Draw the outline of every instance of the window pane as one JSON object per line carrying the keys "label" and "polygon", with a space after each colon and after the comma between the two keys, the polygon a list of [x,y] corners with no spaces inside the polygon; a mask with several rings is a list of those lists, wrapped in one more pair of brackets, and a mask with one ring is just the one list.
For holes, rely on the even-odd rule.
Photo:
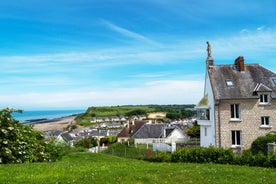
{"label": "window pane", "polygon": [[234,118],[240,118],[239,115],[239,104],[235,104],[236,107],[235,111],[236,109],[236,117]]}
{"label": "window pane", "polygon": [[268,95],[264,95],[264,102],[268,102]]}
{"label": "window pane", "polygon": [[236,131],[236,133],[237,145],[241,145],[241,138],[240,131]]}
{"label": "window pane", "polygon": [[264,117],[261,117],[261,125],[264,125],[265,123]]}
{"label": "window pane", "polygon": [[263,102],[263,95],[260,95],[260,102]]}
{"label": "window pane", "polygon": [[269,125],[269,117],[265,117],[265,125]]}
{"label": "window pane", "polygon": [[236,143],[235,138],[235,131],[232,131],[232,145],[235,145],[235,141]]}
{"label": "window pane", "polygon": [[235,112],[234,109],[234,104],[231,104],[231,118],[234,118],[235,117],[234,112]]}

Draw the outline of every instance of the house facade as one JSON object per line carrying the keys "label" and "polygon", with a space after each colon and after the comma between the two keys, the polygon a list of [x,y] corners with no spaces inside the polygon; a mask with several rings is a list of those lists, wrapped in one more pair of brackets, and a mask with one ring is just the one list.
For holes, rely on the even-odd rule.
{"label": "house facade", "polygon": [[160,123],[156,124],[146,124],[141,127],[132,137],[134,138],[135,144],[144,144],[163,143],[184,143],[188,141],[189,140],[189,136],[185,133],[185,129],[186,127],[176,125],[164,124],[165,123],[159,124]]}
{"label": "house facade", "polygon": [[251,144],[257,137],[276,132],[276,74],[268,69],[258,64],[245,64],[243,56],[238,57],[232,64],[219,65],[215,65],[212,57],[210,44],[207,41],[208,47],[207,49],[208,53],[206,63],[206,71],[204,91],[204,95],[203,97],[197,106],[198,118],[198,123],[200,126],[200,138],[201,146],[206,147],[212,145],[216,147],[235,148],[239,148],[246,149],[250,148]]}

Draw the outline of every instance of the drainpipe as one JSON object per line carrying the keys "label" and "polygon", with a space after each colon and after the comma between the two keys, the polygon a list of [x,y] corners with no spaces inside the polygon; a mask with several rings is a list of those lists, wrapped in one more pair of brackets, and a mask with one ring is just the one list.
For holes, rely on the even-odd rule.
{"label": "drainpipe", "polygon": [[218,107],[218,134],[219,144],[218,146],[220,149],[221,145],[221,127],[220,112],[220,102],[219,100]]}

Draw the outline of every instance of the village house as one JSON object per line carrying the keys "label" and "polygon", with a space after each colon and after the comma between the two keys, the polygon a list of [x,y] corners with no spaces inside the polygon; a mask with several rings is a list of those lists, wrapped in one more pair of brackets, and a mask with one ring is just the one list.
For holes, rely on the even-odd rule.
{"label": "village house", "polygon": [[159,123],[157,124],[144,124],[140,129],[135,132],[132,136],[134,139],[135,144],[142,144],[163,143],[183,143],[188,142],[189,138],[185,131],[187,127],[179,124],[173,124],[175,125],[163,123]]}
{"label": "village house", "polygon": [[216,147],[221,147],[237,149],[246,149],[250,148],[251,144],[257,137],[276,132],[276,74],[268,69],[258,64],[244,64],[245,60],[243,56],[239,56],[232,64],[215,65],[211,53],[211,47],[208,41],[208,48],[207,49],[208,53],[206,63],[206,70],[204,92],[203,97],[196,108],[198,112],[198,123],[200,126],[200,145],[206,147],[212,145]]}
{"label": "village house", "polygon": [[126,141],[140,129],[143,125],[147,123],[151,123],[151,120],[131,120],[133,121],[129,121],[123,129],[119,132],[117,136],[118,138],[118,142],[124,142]]}

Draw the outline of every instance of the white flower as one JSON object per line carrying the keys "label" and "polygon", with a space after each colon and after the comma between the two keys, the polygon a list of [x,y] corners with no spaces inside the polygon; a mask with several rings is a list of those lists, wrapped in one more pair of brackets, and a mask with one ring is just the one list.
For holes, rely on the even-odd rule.
{"label": "white flower", "polygon": [[15,129],[13,127],[8,127],[7,129],[11,130]]}

